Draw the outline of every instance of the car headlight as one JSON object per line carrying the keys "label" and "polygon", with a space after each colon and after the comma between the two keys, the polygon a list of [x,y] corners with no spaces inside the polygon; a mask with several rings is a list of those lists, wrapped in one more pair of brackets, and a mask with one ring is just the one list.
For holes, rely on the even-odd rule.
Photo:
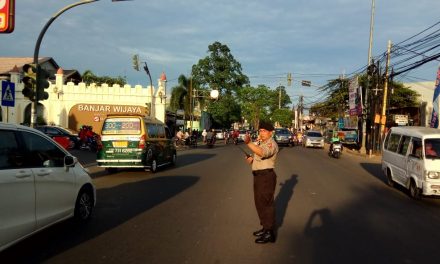
{"label": "car headlight", "polygon": [[430,179],[439,179],[440,177],[440,172],[430,171],[427,172],[427,177]]}

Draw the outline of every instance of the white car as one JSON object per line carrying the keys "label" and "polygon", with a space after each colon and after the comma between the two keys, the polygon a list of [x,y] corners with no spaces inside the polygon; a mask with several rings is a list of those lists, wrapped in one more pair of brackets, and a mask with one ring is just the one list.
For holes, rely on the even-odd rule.
{"label": "white car", "polygon": [[88,173],[81,165],[76,158],[72,156],[62,147],[48,136],[35,129],[19,125],[8,124],[0,122],[0,251],[27,237],[60,221],[73,217],[81,222],[89,219],[96,202],[96,190]]}
{"label": "white car", "polygon": [[219,140],[223,140],[224,138],[224,132],[222,130],[218,129],[216,129],[215,131],[214,129],[216,139]]}
{"label": "white car", "polygon": [[319,131],[307,131],[302,140],[303,147],[315,147],[324,148],[324,138],[321,132]]}

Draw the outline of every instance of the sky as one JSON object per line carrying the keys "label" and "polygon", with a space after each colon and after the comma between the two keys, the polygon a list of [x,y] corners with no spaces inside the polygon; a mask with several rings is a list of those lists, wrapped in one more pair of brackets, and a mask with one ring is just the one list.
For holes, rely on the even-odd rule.
{"label": "sky", "polygon": [[[108,0],[95,2],[74,7],[59,16],[50,26],[44,36],[39,53],[39,57],[51,57],[64,69],[75,69],[82,73],[88,69],[100,76],[125,77],[129,85],[140,84],[147,88],[149,79],[144,71],[135,71],[132,66],[132,56],[138,54],[142,63],[147,61],[155,87],[162,72],[167,75],[167,94],[176,85],[178,76],[182,74],[189,76],[193,65],[208,55],[208,46],[217,41],[228,46],[235,59],[241,63],[243,73],[249,77],[252,86],[263,84],[273,89],[280,85],[285,85],[293,103],[297,104],[299,95],[305,95],[305,102],[310,104],[324,99],[325,95],[318,88],[341,75],[349,75],[367,65],[370,33],[371,0],[334,0],[330,1],[304,0],[224,0],[220,1],[182,0],[137,0],[122,2],[112,2]],[[440,0],[375,0],[374,25],[372,44],[372,56],[376,56],[386,51],[388,40],[398,43],[422,31],[440,21]],[[32,57],[38,36],[49,19],[60,10],[77,1],[71,0],[16,0],[15,29],[11,34],[0,34],[0,57]],[[440,63],[438,60],[426,64],[413,71],[400,81],[435,81],[436,71]],[[292,73],[293,81],[292,86],[287,86],[287,73]],[[301,87],[301,80],[311,81],[312,87]]]}

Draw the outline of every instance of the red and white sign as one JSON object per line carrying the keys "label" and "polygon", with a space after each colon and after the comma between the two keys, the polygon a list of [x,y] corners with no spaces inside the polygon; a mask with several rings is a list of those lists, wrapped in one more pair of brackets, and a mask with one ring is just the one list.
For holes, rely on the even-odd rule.
{"label": "red and white sign", "polygon": [[15,0],[0,0],[0,33],[11,33],[14,29],[14,20],[15,10],[14,8]]}

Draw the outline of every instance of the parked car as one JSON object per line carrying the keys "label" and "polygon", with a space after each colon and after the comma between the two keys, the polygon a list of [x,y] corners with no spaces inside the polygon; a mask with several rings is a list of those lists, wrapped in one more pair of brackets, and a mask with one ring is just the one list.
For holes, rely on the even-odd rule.
{"label": "parked car", "polygon": [[286,128],[276,128],[274,132],[274,139],[277,143],[279,145],[286,145],[292,147],[294,144],[293,134]]}
{"label": "parked car", "polygon": [[72,149],[74,145],[73,141],[71,141],[69,137],[65,136],[52,136],[52,139],[62,146],[63,148],[68,149]]}
{"label": "parked car", "polygon": [[67,148],[73,148],[78,149],[80,146],[81,142],[77,132],[76,131],[58,126],[50,126],[46,125],[44,126],[40,126],[34,127],[37,129],[41,131],[47,135],[53,138],[59,143],[63,146],[64,143],[60,141],[53,137],[60,137],[60,136],[64,137],[68,137],[71,142],[69,143],[69,147]]}
{"label": "parked car", "polygon": [[223,130],[219,129],[215,129],[214,131],[216,139],[219,140],[223,140],[224,138],[224,134]]}
{"label": "parked car", "polygon": [[303,147],[315,147],[324,148],[324,138],[321,132],[319,131],[315,131],[309,130],[311,131],[307,131],[303,138],[302,143],[303,141]]}
{"label": "parked car", "polygon": [[245,137],[247,133],[247,131],[245,130],[239,130],[239,134],[238,139],[239,142],[244,142]]}
{"label": "parked car", "polygon": [[356,128],[342,128],[341,131],[338,132],[338,136],[340,137],[342,143],[346,145],[357,145],[359,140],[358,137],[358,129]]}
{"label": "parked car", "polygon": [[73,217],[80,222],[84,222],[90,218],[96,201],[96,190],[88,173],[81,165],[78,160],[57,144],[51,138],[40,131],[24,126],[4,123],[0,122],[0,206],[1,210],[0,231],[0,251],[60,221]]}

